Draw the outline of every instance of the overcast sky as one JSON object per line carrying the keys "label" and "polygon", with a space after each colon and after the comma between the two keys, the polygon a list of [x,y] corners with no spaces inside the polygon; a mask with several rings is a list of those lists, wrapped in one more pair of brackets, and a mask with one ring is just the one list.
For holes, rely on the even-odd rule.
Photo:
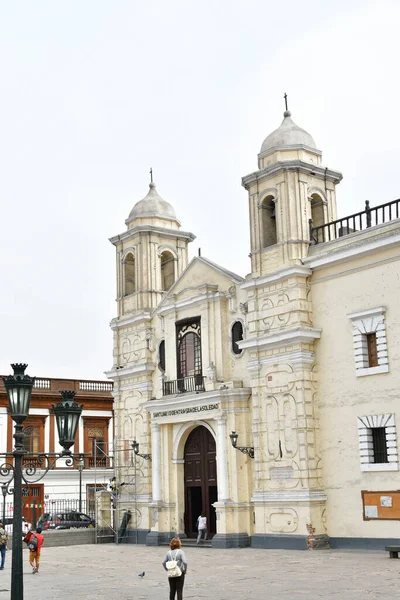
{"label": "overcast sky", "polygon": [[241,177],[257,169],[257,154],[264,138],[281,123],[284,108],[283,95],[287,91],[293,120],[312,135],[323,154],[323,165],[342,171],[344,178],[338,189],[338,215],[343,216],[363,209],[365,198],[375,205],[400,197],[399,166],[400,130],[398,113],[400,1],[390,1],[236,0],[38,0],[0,3],[0,257],[1,289],[0,312],[0,373],[9,373],[11,362],[28,362],[30,375],[104,380],[104,371],[112,367],[112,338],[108,323],[115,315],[115,251],[108,238],[125,230],[125,220],[134,204],[147,194],[151,165],[159,193],[174,206],[183,229],[197,234],[189,255],[201,254],[243,276],[249,271],[249,245],[247,195],[241,184]]}

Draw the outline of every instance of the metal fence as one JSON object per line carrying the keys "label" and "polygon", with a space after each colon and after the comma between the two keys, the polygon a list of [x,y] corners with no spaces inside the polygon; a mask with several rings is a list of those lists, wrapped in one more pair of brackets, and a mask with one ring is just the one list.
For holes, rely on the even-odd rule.
{"label": "metal fence", "polygon": [[[60,499],[58,500],[48,500],[41,504],[30,506],[30,514],[33,514],[31,524],[34,529],[37,521],[42,514],[47,512],[54,513],[83,512],[95,520],[95,506],[94,502],[82,500],[80,509],[79,499]],[[0,520],[4,519],[5,525],[11,525],[13,517],[13,502],[6,502],[1,504],[0,513]],[[26,516],[25,518],[25,522],[30,522]],[[23,507],[23,514],[24,512],[24,505]]]}
{"label": "metal fence", "polygon": [[389,222],[399,218],[400,214],[400,199],[374,207],[370,207],[369,201],[365,201],[365,210],[322,225],[314,226],[312,219],[309,219],[310,237],[311,243],[315,244],[322,243],[334,240],[357,231],[361,231],[371,227]]}
{"label": "metal fence", "polygon": [[55,513],[82,512],[95,519],[95,506],[91,503],[84,500],[80,503],[78,499],[57,499],[55,500],[50,500],[46,501],[44,506],[40,514],[43,514],[44,512]]}

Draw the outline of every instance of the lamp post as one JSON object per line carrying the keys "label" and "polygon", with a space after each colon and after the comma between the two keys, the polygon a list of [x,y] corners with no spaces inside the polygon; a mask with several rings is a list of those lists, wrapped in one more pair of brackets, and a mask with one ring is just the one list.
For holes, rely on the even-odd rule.
{"label": "lamp post", "polygon": [[14,460],[14,483],[12,560],[11,591],[11,600],[19,600],[23,599],[23,575],[22,552],[22,458],[25,452],[23,444],[24,437],[23,428],[23,422],[28,415],[33,384],[35,379],[25,374],[26,364],[11,364],[14,374],[3,379],[8,398],[9,407],[8,412],[15,424],[15,429],[14,438],[15,442],[13,454]]}
{"label": "lamp post", "polygon": [[[74,443],[76,431],[83,405],[79,406],[74,400],[75,392],[61,391],[62,400],[53,406],[59,435],[59,441],[63,449],[62,454],[39,454],[37,461],[44,472],[34,481],[26,479],[22,471],[22,459],[24,455],[28,457],[32,454],[26,452],[24,445],[23,421],[28,417],[32,388],[36,379],[25,374],[26,364],[11,364],[15,374],[3,378],[8,398],[8,413],[15,424],[14,438],[15,442],[13,452],[8,456],[13,457],[13,464],[7,463],[1,467],[2,476],[11,474],[6,485],[14,478],[14,495],[11,587],[11,600],[22,600],[24,596],[23,591],[22,536],[22,481],[27,483],[40,481],[60,457],[66,458],[66,465],[73,466],[75,458],[71,453],[70,448]],[[35,474],[37,468],[33,465],[27,465],[27,471],[30,477]]]}
{"label": "lamp post", "polygon": [[3,527],[5,524],[5,514],[6,502],[6,498],[8,490],[8,488],[7,484],[3,483],[1,487],[2,488],[3,502],[2,515],[2,519]]}
{"label": "lamp post", "polygon": [[82,456],[81,456],[77,465],[77,466],[79,473],[79,512],[82,512],[82,473],[84,466],[84,460]]}

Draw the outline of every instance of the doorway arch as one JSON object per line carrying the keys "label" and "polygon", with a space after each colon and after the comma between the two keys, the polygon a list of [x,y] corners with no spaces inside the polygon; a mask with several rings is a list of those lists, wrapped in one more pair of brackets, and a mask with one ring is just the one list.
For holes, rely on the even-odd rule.
{"label": "doorway arch", "polygon": [[195,538],[197,534],[196,522],[199,515],[204,512],[207,518],[209,537],[213,536],[216,532],[216,519],[215,510],[212,505],[217,499],[216,450],[215,440],[209,430],[203,426],[197,426],[189,435],[184,448],[184,474],[185,496],[185,533],[190,538]]}

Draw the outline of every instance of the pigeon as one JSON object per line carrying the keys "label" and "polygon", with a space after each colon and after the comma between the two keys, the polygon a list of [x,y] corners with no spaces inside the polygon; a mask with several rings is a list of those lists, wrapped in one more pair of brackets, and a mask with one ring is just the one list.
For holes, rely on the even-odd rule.
{"label": "pigeon", "polygon": [[138,574],[139,577],[143,579],[145,575],[145,574],[144,570],[142,573]]}

